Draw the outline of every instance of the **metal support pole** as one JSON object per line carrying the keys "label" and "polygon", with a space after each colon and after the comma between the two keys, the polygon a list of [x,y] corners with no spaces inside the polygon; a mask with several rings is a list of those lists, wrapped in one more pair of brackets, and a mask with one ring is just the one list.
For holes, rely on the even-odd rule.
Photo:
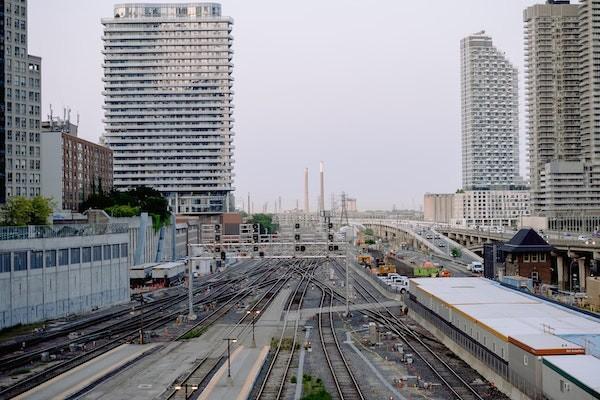
{"label": "metal support pole", "polygon": [[[187,262],[189,266],[188,277],[188,306],[189,310],[188,315],[188,320],[194,320],[196,319],[196,315],[194,314],[193,307],[193,277],[192,260],[188,258]],[[187,251],[191,254],[190,250]]]}
{"label": "metal support pole", "polygon": [[231,340],[227,339],[227,349],[228,355],[227,359],[228,363],[228,378],[232,377],[231,376],[231,372],[230,357],[230,341]]}
{"label": "metal support pole", "polygon": [[349,287],[349,262],[348,251],[346,251],[345,273],[346,275],[345,279],[346,281],[345,286],[346,284],[346,316],[350,316],[349,307],[349,298],[350,294]]}
{"label": "metal support pole", "polygon": [[188,398],[188,385],[186,382],[185,387],[185,399],[187,400]]}

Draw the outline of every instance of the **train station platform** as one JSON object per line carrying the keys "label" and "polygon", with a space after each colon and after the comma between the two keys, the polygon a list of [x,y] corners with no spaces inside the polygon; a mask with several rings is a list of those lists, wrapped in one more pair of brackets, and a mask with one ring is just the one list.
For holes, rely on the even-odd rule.
{"label": "train station platform", "polygon": [[124,344],[71,370],[52,379],[16,397],[15,399],[39,400],[68,398],[80,392],[92,384],[104,378],[146,354],[156,348],[158,344],[137,345],[133,344]]}

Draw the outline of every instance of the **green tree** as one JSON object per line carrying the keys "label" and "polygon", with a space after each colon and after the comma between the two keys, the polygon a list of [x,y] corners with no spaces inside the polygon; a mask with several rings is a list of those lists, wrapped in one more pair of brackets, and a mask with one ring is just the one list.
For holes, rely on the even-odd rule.
{"label": "green tree", "polygon": [[113,217],[131,217],[135,216],[140,215],[140,208],[127,205],[115,205],[104,209],[108,214]]}
{"label": "green tree", "polygon": [[[163,197],[162,193],[152,188],[146,187],[138,187],[124,192],[114,191],[107,193],[101,192],[92,194],[80,207],[80,211],[84,211],[90,209],[101,209],[107,211],[108,214],[116,217],[121,216],[131,216],[138,215],[142,212],[146,212],[152,217],[153,225],[156,230],[170,223],[170,213],[167,199]],[[121,206],[126,206],[130,208],[118,208]],[[133,209],[138,210],[133,215]]]}
{"label": "green tree", "polygon": [[53,207],[53,203],[51,199],[40,196],[36,196],[31,200],[21,196],[15,196],[10,198],[2,208],[2,215],[3,219],[2,224],[10,226],[45,225],[49,223],[49,218],[52,213]]}
{"label": "green tree", "polygon": [[273,216],[270,214],[253,214],[251,219],[248,220],[248,223],[256,223],[260,224],[261,230],[261,234],[273,234],[277,229],[277,225],[273,223]]}
{"label": "green tree", "polygon": [[36,225],[46,225],[53,210],[53,203],[51,199],[40,196],[37,196],[30,200],[31,202],[31,215],[29,224]]}
{"label": "green tree", "polygon": [[29,224],[32,211],[32,205],[30,200],[20,196],[14,196],[9,199],[3,208],[3,220],[4,225],[13,226],[25,226]]}
{"label": "green tree", "polygon": [[364,234],[367,236],[373,236],[374,234],[373,230],[371,228],[367,228],[364,230]]}
{"label": "green tree", "polygon": [[460,249],[456,247],[453,247],[451,250],[451,256],[457,258],[457,257],[461,257],[462,253]]}

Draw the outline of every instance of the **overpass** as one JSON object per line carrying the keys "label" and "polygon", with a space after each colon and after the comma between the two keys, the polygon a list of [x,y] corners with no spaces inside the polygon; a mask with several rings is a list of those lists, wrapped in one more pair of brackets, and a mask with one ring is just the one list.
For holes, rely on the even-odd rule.
{"label": "overpass", "polygon": [[[443,240],[446,245],[443,249],[436,245],[435,239],[427,239],[424,235],[419,235],[415,229],[415,222],[408,222],[399,220],[383,219],[356,219],[351,221],[351,224],[361,226],[372,229],[376,236],[392,241],[394,240],[407,243],[412,247],[418,250],[432,253],[443,257],[450,258],[449,253],[451,247],[459,248],[462,254],[458,261],[468,264],[472,261],[482,261],[481,257],[470,250],[466,247],[446,237],[442,236],[438,240]],[[435,230],[431,229],[433,236],[437,233]]]}
{"label": "overpass", "polygon": [[[558,235],[552,235],[546,239],[555,249],[553,253],[553,265],[556,269],[558,282],[561,289],[565,289],[569,278],[572,274],[574,268],[576,269],[578,277],[586,277],[590,276],[592,270],[596,269],[597,275],[600,264],[600,238],[592,238],[585,240],[562,238]],[[483,252],[483,245],[486,243],[499,242],[508,242],[516,232],[497,233],[481,230],[476,230],[452,227],[446,225],[437,228],[438,231],[446,236],[450,239],[475,252]],[[585,278],[580,281],[582,289],[585,289]]]}

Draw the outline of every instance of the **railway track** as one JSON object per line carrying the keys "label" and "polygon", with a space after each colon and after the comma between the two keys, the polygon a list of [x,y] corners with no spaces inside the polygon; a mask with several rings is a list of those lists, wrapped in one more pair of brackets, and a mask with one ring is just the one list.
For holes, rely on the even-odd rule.
{"label": "railway track", "polygon": [[311,282],[316,264],[311,262],[302,275],[301,279],[288,300],[285,314],[284,325],[277,346],[269,364],[266,374],[256,394],[255,399],[267,400],[280,399],[282,398],[288,375],[296,349],[298,337],[299,317],[295,319],[294,324],[291,344],[285,343],[286,333],[288,326],[290,313],[299,311],[302,307],[305,295]]}
{"label": "railway track", "polygon": [[[108,338],[105,342],[94,348],[74,357],[69,358],[21,380],[12,385],[0,390],[0,398],[10,398],[22,393],[48,380],[76,367],[129,341],[139,334],[140,319],[135,319],[124,324],[118,328],[118,332],[111,330],[95,333],[96,336],[87,336],[84,340],[92,340],[98,337]],[[241,292],[225,295],[226,302],[244,293],[250,294],[252,290],[262,287],[273,282],[264,279],[270,275],[278,268],[267,268],[255,275],[259,275]],[[145,318],[144,323],[144,330],[153,330],[165,325],[178,317],[183,309],[176,310]],[[208,303],[224,299],[218,296],[223,295],[227,288],[222,291],[212,291],[203,299],[195,302],[195,305]],[[65,343],[57,345],[57,349],[64,347]],[[22,363],[22,360],[15,360],[14,363]],[[24,357],[31,357],[35,355],[29,354]]]}
{"label": "railway track", "polygon": [[[183,378],[174,383],[174,388],[165,398],[171,400],[188,398],[183,390],[176,390],[175,387],[196,387],[200,392],[225,359],[225,355],[222,350],[216,349],[201,360],[202,361]],[[267,308],[280,291],[287,283],[291,279],[294,267],[292,267],[277,280],[258,300],[249,310],[250,314],[244,314],[230,330],[231,331],[244,324],[247,319],[252,317],[252,312],[257,310],[261,311]],[[201,321],[189,330],[206,328],[221,317],[213,319],[205,319]],[[237,337],[242,336],[247,332],[247,323]],[[228,310],[219,314],[222,316],[231,309],[232,305]]]}
{"label": "railway track", "polygon": [[321,343],[330,372],[331,371],[337,392],[341,400],[364,400],[364,397],[358,384],[344,356],[335,332],[332,308],[334,301],[334,294],[332,290],[328,288],[323,288],[318,319],[318,328]]}
{"label": "railway track", "polygon": [[[36,345],[65,337],[74,332],[80,332],[89,328],[100,325],[105,322],[113,322],[117,319],[123,317],[128,317],[131,311],[139,311],[143,310],[152,311],[186,299],[188,295],[187,291],[184,293],[174,293],[159,299],[139,305],[137,304],[130,308],[128,307],[115,312],[109,312],[81,320],[66,324],[66,326],[59,328],[40,334],[23,335],[7,341],[0,343],[0,372],[14,352],[22,349],[24,343],[29,352],[30,347],[34,351],[40,350],[33,347]],[[241,265],[235,265],[232,269],[214,274],[210,279],[204,279],[194,290],[195,295],[204,290],[206,287],[211,285],[213,280],[222,278],[233,273],[237,273]],[[72,343],[79,343],[78,339],[65,342],[66,347]],[[37,354],[42,352],[47,350],[43,350]]]}
{"label": "railway track", "polygon": [[[457,399],[464,400],[483,400],[475,388],[463,379],[460,374],[439,356],[436,351],[427,345],[421,338],[419,333],[415,331],[395,315],[386,307],[381,307],[386,311],[365,311],[364,313],[370,316],[395,333],[402,338],[407,345],[432,371]],[[365,284],[364,279],[356,274],[353,274],[355,290],[366,302],[372,302],[381,303],[379,299],[371,293]],[[334,263],[335,267],[338,271],[343,268],[338,264]]]}

